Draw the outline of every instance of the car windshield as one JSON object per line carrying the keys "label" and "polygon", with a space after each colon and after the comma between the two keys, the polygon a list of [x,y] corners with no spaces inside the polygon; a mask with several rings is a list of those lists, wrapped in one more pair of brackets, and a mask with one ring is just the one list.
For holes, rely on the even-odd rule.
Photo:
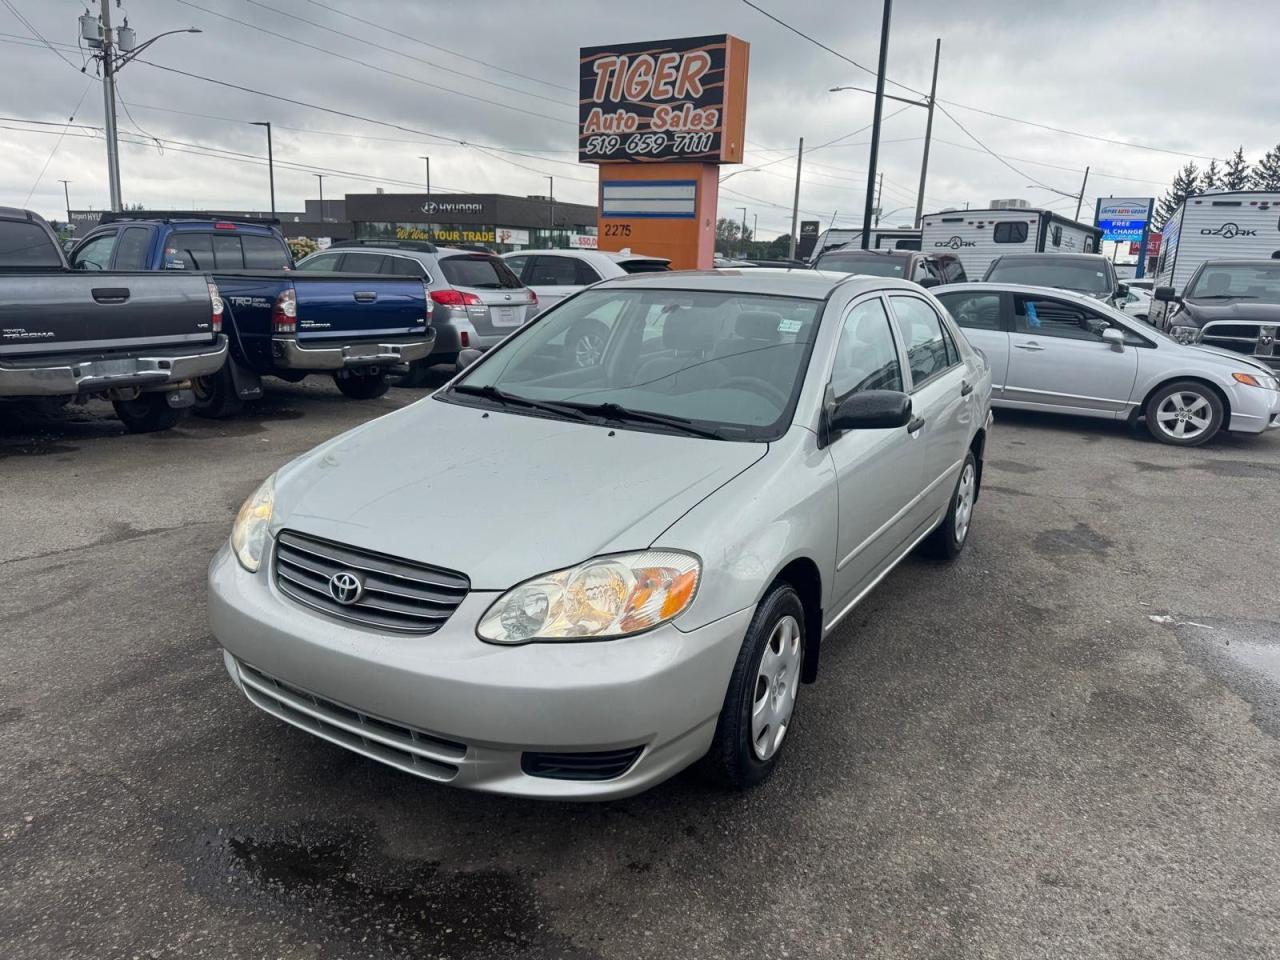
{"label": "car windshield", "polygon": [[1203,268],[1186,293],[1187,297],[1195,299],[1246,299],[1257,300],[1267,303],[1280,303],[1280,261],[1251,264],[1208,264]]}
{"label": "car windshield", "polygon": [[440,258],[440,269],[449,283],[456,286],[483,289],[511,289],[520,287],[521,283],[505,262],[494,256],[483,254],[446,257]]}
{"label": "car windshield", "polygon": [[822,309],[823,301],[728,292],[640,289],[621,286],[587,290],[544,314],[477,365],[445,395],[451,402],[496,403],[527,414],[539,403],[543,414],[574,419],[595,419],[620,427],[692,433],[730,440],[769,440],[783,434],[794,410]]}
{"label": "car windshield", "polygon": [[987,281],[1052,287],[1090,294],[1105,294],[1111,291],[1103,266],[1094,263],[1053,257],[1029,259],[1004,258],[993,263],[985,278]]}
{"label": "car windshield", "polygon": [[903,278],[909,258],[879,255],[872,253],[835,253],[823,254],[817,262],[816,269],[845,273],[884,277]]}

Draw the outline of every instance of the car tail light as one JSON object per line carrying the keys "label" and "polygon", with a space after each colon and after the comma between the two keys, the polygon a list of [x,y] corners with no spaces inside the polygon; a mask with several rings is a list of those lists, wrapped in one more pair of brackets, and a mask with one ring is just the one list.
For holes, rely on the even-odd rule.
{"label": "car tail light", "polygon": [[436,303],[448,306],[466,306],[481,305],[482,301],[477,295],[452,289],[431,290],[430,297]]}
{"label": "car tail light", "polygon": [[467,348],[470,346],[469,339],[469,331],[461,331],[459,335],[460,341],[460,347]]}
{"label": "car tail light", "polygon": [[272,319],[274,332],[278,334],[293,334],[296,330],[297,306],[296,295],[293,289],[288,289],[277,296],[273,309]]}
{"label": "car tail light", "polygon": [[217,222],[213,225],[215,230],[228,230],[233,231],[237,229],[236,225],[234,223],[226,222]]}
{"label": "car tail light", "polygon": [[208,288],[211,304],[211,322],[212,330],[215,334],[220,333],[222,329],[224,309],[224,303],[221,297],[220,292],[214,282],[208,281]]}
{"label": "car tail light", "polygon": [[528,292],[530,299],[532,305],[536,306],[538,303],[538,298],[535,291],[529,288]]}

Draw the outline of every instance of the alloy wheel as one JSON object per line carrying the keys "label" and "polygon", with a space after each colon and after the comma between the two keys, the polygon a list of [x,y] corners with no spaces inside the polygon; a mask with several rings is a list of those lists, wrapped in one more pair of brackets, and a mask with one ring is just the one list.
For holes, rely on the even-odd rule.
{"label": "alloy wheel", "polygon": [[801,629],[795,617],[788,615],[780,619],[774,627],[765,648],[758,668],[751,707],[751,734],[753,751],[758,760],[767,761],[777,752],[788,730],[797,696],[802,655]]}
{"label": "alloy wheel", "polygon": [[1180,440],[1191,440],[1203,434],[1212,423],[1213,413],[1209,400],[1202,395],[1188,391],[1178,391],[1171,394],[1162,401],[1156,411],[1156,419],[1159,429],[1167,435]]}
{"label": "alloy wheel", "polygon": [[604,349],[604,338],[598,334],[588,333],[581,336],[574,345],[574,359],[577,366],[584,368],[598,364],[602,357]]}
{"label": "alloy wheel", "polygon": [[956,497],[954,531],[957,544],[964,543],[970,524],[975,497],[976,483],[976,473],[973,463],[965,462],[957,489]]}

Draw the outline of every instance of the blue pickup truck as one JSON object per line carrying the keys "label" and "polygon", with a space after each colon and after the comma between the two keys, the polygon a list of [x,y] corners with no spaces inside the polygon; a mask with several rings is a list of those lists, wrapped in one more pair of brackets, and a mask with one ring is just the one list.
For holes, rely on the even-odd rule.
{"label": "blue pickup truck", "polygon": [[218,418],[236,413],[244,401],[261,398],[263,375],[296,382],[313,373],[331,374],[340,392],[353,399],[371,399],[387,392],[390,377],[407,371],[407,365],[430,354],[435,334],[427,322],[429,294],[421,278],[313,272],[295,274],[289,250],[273,221],[225,220],[188,214],[159,215],[153,212],[143,217],[109,213],[70,253],[71,267],[89,271],[152,270],[208,273],[214,280],[225,304],[223,329],[231,346],[228,361],[219,372],[193,380],[196,414]]}

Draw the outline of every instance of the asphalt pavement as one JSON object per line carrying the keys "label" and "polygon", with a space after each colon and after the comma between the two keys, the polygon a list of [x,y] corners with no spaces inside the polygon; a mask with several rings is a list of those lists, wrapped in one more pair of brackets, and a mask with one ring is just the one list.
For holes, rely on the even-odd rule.
{"label": "asphalt pavement", "polygon": [[786,754],[772,781],[745,795],[722,794],[692,770],[640,797],[595,806],[536,803],[449,790],[348,753],[259,713],[231,685],[205,621],[205,570],[243,498],[272,470],[325,438],[424,395],[400,389],[377,401],[349,402],[320,380],[269,386],[267,400],[231,422],[191,420],[164,435],[128,436],[99,403],[58,420],[0,418],[0,956],[8,960],[139,958],[734,958],[1223,958],[1280,956],[1280,436],[1223,438],[1202,449],[1172,449],[1116,423],[998,413],[967,553],[951,568],[909,558],[847,619],[825,646],[819,683],[803,688]]}

